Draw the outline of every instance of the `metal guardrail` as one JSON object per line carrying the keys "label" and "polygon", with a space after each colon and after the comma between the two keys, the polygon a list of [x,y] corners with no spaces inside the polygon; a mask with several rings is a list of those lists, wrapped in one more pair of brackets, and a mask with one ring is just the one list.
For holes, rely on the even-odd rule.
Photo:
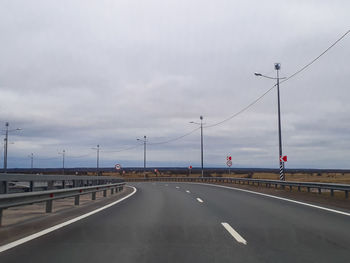
{"label": "metal guardrail", "polygon": [[23,192],[31,192],[39,190],[44,190],[63,189],[67,188],[88,186],[108,184],[109,183],[119,183],[125,181],[122,179],[117,177],[107,176],[80,176],[58,175],[42,175],[20,174],[0,174],[0,194],[5,194],[22,191]]}
{"label": "metal guardrail", "polygon": [[75,197],[74,204],[76,206],[80,204],[80,196],[92,193],[91,194],[92,200],[96,200],[96,193],[102,191],[105,198],[107,195],[107,190],[111,190],[111,195],[113,195],[115,190],[117,192],[122,190],[125,183],[121,182],[122,183],[112,183],[108,184],[91,186],[83,187],[78,187],[67,189],[51,190],[30,192],[26,193],[20,193],[4,194],[0,195],[0,225],[1,227],[2,220],[3,210],[8,208],[36,203],[46,202],[46,213],[52,212],[53,204],[54,200],[66,198],[71,197]]}
{"label": "metal guardrail", "polygon": [[301,188],[306,188],[309,193],[313,189],[317,189],[319,194],[321,194],[322,190],[326,190],[330,191],[332,197],[334,195],[334,191],[344,191],[345,195],[345,199],[349,197],[350,185],[348,184],[323,183],[309,182],[286,181],[272,180],[257,179],[241,178],[215,177],[214,177],[155,177],[151,178],[129,178],[124,180],[131,182],[150,181],[164,181],[187,182],[201,182],[224,183],[230,183],[254,185],[264,185],[268,187],[274,186],[275,188],[279,187],[285,190],[285,187],[289,187],[289,191],[293,189],[293,187],[297,187],[298,191],[301,191]]}

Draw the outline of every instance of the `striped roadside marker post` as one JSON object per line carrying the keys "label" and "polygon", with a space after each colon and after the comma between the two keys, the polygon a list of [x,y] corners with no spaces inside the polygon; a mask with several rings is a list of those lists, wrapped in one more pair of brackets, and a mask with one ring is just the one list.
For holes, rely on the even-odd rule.
{"label": "striped roadside marker post", "polygon": [[280,156],[280,178],[279,176],[280,180],[286,181],[285,180],[284,167],[284,163],[287,162],[287,156]]}

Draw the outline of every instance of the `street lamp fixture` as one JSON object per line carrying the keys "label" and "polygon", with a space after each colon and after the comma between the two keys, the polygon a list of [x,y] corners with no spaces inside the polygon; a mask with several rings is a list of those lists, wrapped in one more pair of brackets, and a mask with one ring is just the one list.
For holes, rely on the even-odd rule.
{"label": "street lamp fixture", "polygon": [[256,76],[262,77],[275,80],[277,81],[276,85],[277,87],[278,107],[278,124],[279,144],[279,152],[280,172],[280,180],[285,180],[284,166],[284,162],[282,160],[282,144],[281,127],[281,123],[280,104],[280,96],[279,83],[280,79],[286,79],[284,78],[280,78],[279,75],[279,71],[281,67],[281,65],[280,63],[276,63],[275,62],[274,67],[276,71],[276,78],[263,75],[263,74],[256,72],[253,74]]}

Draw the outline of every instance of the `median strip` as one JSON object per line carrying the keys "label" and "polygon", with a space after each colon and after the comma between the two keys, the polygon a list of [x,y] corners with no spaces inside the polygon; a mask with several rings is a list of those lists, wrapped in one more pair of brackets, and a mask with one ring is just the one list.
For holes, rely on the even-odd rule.
{"label": "median strip", "polygon": [[226,230],[234,237],[236,241],[245,245],[247,245],[247,241],[236,231],[227,223],[225,222],[223,222],[221,223]]}

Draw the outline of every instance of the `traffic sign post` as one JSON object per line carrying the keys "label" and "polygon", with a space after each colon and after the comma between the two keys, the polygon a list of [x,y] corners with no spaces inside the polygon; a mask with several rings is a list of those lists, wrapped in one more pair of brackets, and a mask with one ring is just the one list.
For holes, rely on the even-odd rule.
{"label": "traffic sign post", "polygon": [[189,172],[189,177],[191,174],[192,166],[190,165],[188,168]]}
{"label": "traffic sign post", "polygon": [[227,156],[226,159],[226,161],[227,159],[226,164],[229,168],[229,176],[230,174],[230,168],[232,165],[232,157],[231,156]]}

